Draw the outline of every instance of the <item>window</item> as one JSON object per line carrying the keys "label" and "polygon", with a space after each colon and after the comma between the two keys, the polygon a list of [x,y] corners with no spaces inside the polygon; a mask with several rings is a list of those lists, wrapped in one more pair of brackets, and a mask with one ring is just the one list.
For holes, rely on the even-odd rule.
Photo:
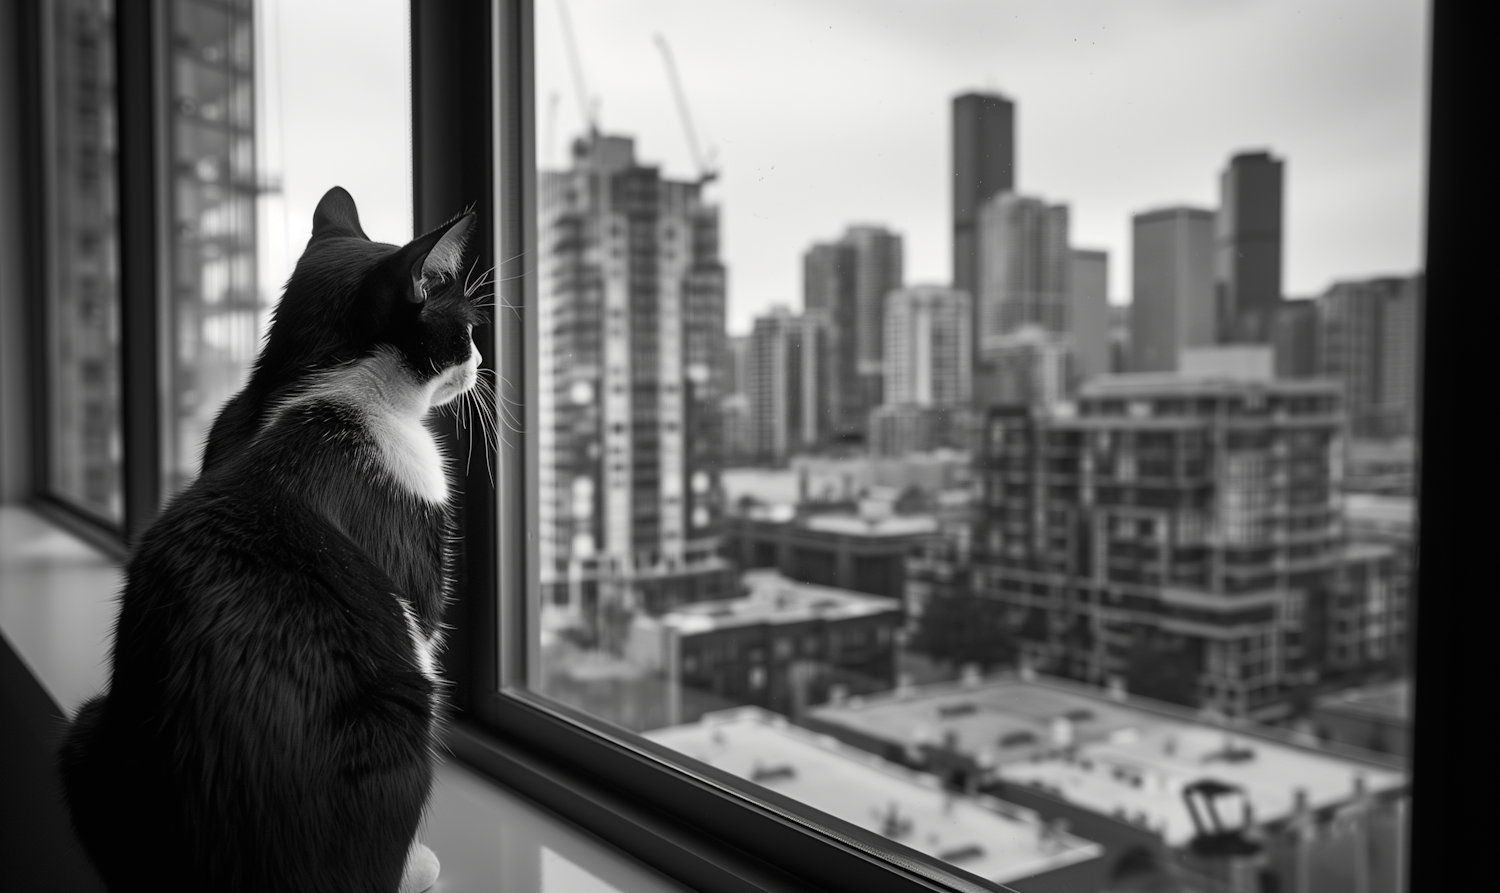
{"label": "window", "polygon": [[[365,118],[400,123],[381,144],[412,148],[379,170],[415,170],[397,225],[367,228],[393,242],[475,200],[484,205],[499,307],[488,338],[508,426],[465,475],[465,572],[449,664],[469,720],[582,776],[670,816],[703,815],[700,831],[833,889],[876,889],[889,882],[987,887],[974,846],[898,832],[909,820],[871,824],[796,797],[798,770],[738,765],[693,737],[707,715],[743,707],[743,734],[798,749],[815,711],[910,693],[912,680],[964,686],[970,661],[912,652],[900,636],[910,592],[996,603],[988,649],[1024,627],[1026,642],[999,664],[1097,685],[1138,656],[1113,630],[1151,610],[1153,586],[1106,587],[1083,609],[1131,604],[1088,636],[1054,604],[1069,587],[1032,580],[1051,546],[1031,529],[1073,491],[1031,486],[1032,467],[1090,477],[1104,472],[1060,456],[1033,457],[1048,437],[999,438],[1033,424],[976,417],[968,434],[991,433],[975,464],[1008,469],[991,487],[988,530],[1008,532],[955,579],[907,579],[901,591],[829,607],[779,565],[797,546],[756,542],[767,583],[746,582],[729,548],[737,502],[724,461],[746,429],[734,406],[768,407],[784,441],[806,443],[819,412],[838,421],[812,439],[832,455],[860,444],[859,415],[882,405],[881,364],[864,327],[852,327],[854,388],[833,385],[834,364],[749,362],[731,375],[730,357],[792,346],[753,342],[742,301],[771,264],[744,259],[747,245],[775,231],[787,270],[813,270],[817,257],[863,257],[872,271],[827,277],[828,308],[873,306],[870,295],[919,276],[948,279],[948,237],[974,255],[1009,237],[1045,250],[1062,225],[1096,240],[1089,186],[1075,186],[1037,150],[1022,151],[1018,184],[1047,191],[1053,214],[1029,236],[944,218],[950,100],[979,76],[966,70],[930,92],[925,124],[890,113],[899,97],[862,83],[861,39],[898,72],[938,13],[896,27],[867,12],[847,32],[834,4],[777,23],[756,4],[708,12],[574,2],[413,5],[410,109],[397,102]],[[124,40],[119,65],[107,62],[116,34],[143,34],[138,10],[117,23],[110,0],[48,0],[41,27],[85,35],[69,45],[47,39],[45,97],[80,96],[78,121],[42,120],[45,227],[45,488],[51,496],[125,533],[192,478],[207,422],[241,379],[298,241],[273,234],[278,218],[298,225],[296,166],[268,137],[265,23],[280,16],[279,34],[306,35],[293,3],[189,0],[159,4],[160,133],[140,133],[142,89],[139,45]],[[1173,501],[1147,489],[1177,485],[1155,472],[1081,510],[1059,573],[1106,573],[1107,511],[1192,505],[1193,515],[1163,519],[1207,554],[1186,589],[1256,597],[1291,585],[1285,624],[1318,623],[1368,639],[1309,643],[1348,665],[1405,651],[1383,616],[1406,616],[1406,581],[1357,581],[1338,610],[1312,578],[1328,543],[1266,544],[1303,521],[1261,522],[1339,496],[1326,474],[1388,482],[1416,464],[1412,444],[1372,458],[1318,427],[1329,460],[1295,462],[1289,495],[1269,492],[1261,420],[1243,417],[1250,430],[1193,429],[1181,454],[1207,489],[1221,478],[1224,500],[1202,488]],[[890,531],[905,521],[872,477],[844,487],[868,498],[832,507],[814,539],[824,585],[840,592],[862,559],[898,577],[907,545],[875,558],[852,547],[847,522]],[[1076,395],[1095,444],[1140,443],[1144,427],[1228,415],[1237,395],[1173,396],[1170,417],[1141,411],[1167,401],[1123,392]],[[819,115],[804,119],[761,78],[744,78],[731,43],[762,44],[788,72],[805,62],[787,35],[823,41],[805,92],[835,90]],[[1057,394],[1055,344],[1024,339],[975,362],[999,394]],[[583,653],[640,687],[630,719],[554,684]],[[1003,72],[1017,108],[1022,150],[1059,112],[1023,74]],[[1393,392],[1356,407],[1364,439],[1412,429],[1408,396]],[[1404,309],[1394,306],[1369,333],[1331,311],[1319,335],[1346,345],[1399,342]],[[748,83],[787,113],[751,127],[788,138],[780,158],[731,147],[753,119]],[[1422,24],[1410,9],[1382,67],[1409,101]],[[849,196],[889,198],[926,189],[938,211],[899,220]],[[1245,656],[1257,703],[1283,696],[1272,647]],[[905,748],[911,770],[953,780],[934,755],[963,751],[938,735]],[[847,169],[880,173],[851,191],[826,159],[846,132],[861,135],[861,151],[838,158]],[[903,158],[890,122],[929,134],[938,149]],[[1067,319],[1061,294],[1040,294],[1025,309],[1048,327]],[[1208,658],[1189,645],[1157,676],[1193,679]],[[1121,580],[1146,579],[1148,549],[1113,554]],[[1235,174],[1226,142],[1196,161],[1207,179]],[[762,294],[804,294],[802,312],[816,315],[820,291],[797,278]],[[760,624],[764,629],[694,652],[694,635]],[[647,631],[672,644],[653,667],[632,664]],[[1418,170],[1405,158],[1391,182],[1415,208]],[[784,213],[794,190],[828,203],[825,215]],[[1296,185],[1317,183],[1315,153],[1274,147],[1310,173]],[[1297,424],[1323,426],[1337,399],[1319,391],[1304,402],[1324,409]],[[1278,351],[1300,345],[1292,316],[1276,322]],[[462,732],[460,750],[483,763],[491,745]],[[769,662],[741,662],[753,642],[771,643]],[[1215,556],[1227,542],[1268,547],[1254,554]],[[1345,288],[1327,297],[1336,310],[1362,299]],[[1341,535],[1341,525],[1317,523],[1308,538]],[[844,350],[831,311],[827,351]],[[1131,245],[1114,246],[1117,280]],[[936,332],[931,344],[961,343],[961,334]],[[1128,179],[1113,159],[1101,180]],[[1277,563],[1307,559],[1294,578]],[[971,289],[999,287],[974,271]],[[805,624],[778,640],[778,623]],[[1128,526],[1124,546],[1147,544]]]}
{"label": "window", "polygon": [[42,148],[46,194],[47,293],[45,325],[48,489],[58,497],[115,528],[123,522],[120,344],[119,195],[115,162],[117,147],[115,88],[114,4],[110,0],[57,0],[42,5],[41,16],[44,90]]}

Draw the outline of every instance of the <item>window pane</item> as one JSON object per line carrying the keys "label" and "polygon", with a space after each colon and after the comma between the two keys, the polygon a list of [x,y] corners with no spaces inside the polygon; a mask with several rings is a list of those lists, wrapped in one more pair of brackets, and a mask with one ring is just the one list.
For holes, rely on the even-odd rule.
{"label": "window pane", "polygon": [[[1411,586],[1421,238],[1424,4],[1331,3],[1309,16],[1271,3],[1189,13],[1168,4],[909,5],[570,1],[536,5],[538,429],[539,580],[533,690],[888,839],[1000,883],[1092,875],[1091,890],[1154,883],[1204,889],[1272,874],[1288,889],[1398,889],[1403,856],[1408,704],[1406,621]],[[1217,838],[1206,805],[1234,826]]]}
{"label": "window pane", "polygon": [[45,152],[48,223],[47,377],[49,491],[115,524],[122,522],[120,399],[118,191],[116,177],[116,124],[113,2],[109,0],[56,0],[43,5],[45,61]]}
{"label": "window pane", "polygon": [[392,0],[361,4],[359,17],[348,16],[348,6],[333,1],[288,3],[272,0],[176,0],[165,7],[171,39],[168,50],[171,260],[166,291],[166,400],[163,415],[164,498],[179,490],[197,475],[207,434],[218,409],[244,384],[283,286],[310,233],[313,208],[329,187],[342,184],[356,197],[367,232],[376,240],[400,243],[411,238],[408,42],[406,5]]}

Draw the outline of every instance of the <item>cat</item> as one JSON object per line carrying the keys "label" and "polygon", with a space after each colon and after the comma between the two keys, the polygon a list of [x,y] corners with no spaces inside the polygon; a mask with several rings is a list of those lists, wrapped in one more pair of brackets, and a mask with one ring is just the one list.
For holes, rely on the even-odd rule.
{"label": "cat", "polygon": [[435,664],[452,574],[453,536],[447,461],[423,419],[476,387],[480,358],[471,336],[483,313],[458,273],[475,214],[467,212],[402,247],[373,242],[363,233],[352,196],[335,186],[314,212],[312,235],[288,282],[247,385],[220,411],[206,444],[202,474],[145,530],[127,563],[106,692],[81,707],[57,752],[64,796],[79,838],[111,891],[419,891],[433,885],[438,861],[415,837],[432,782],[443,686]]}

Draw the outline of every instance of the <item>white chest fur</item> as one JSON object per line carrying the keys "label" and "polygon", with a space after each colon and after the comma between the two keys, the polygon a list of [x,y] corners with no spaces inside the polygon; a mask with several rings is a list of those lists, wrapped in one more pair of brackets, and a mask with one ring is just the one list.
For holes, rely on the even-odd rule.
{"label": "white chest fur", "polygon": [[385,470],[401,488],[431,504],[444,504],[448,497],[448,485],[443,459],[434,437],[420,420],[377,409],[368,413],[365,420],[377,447],[378,458]]}

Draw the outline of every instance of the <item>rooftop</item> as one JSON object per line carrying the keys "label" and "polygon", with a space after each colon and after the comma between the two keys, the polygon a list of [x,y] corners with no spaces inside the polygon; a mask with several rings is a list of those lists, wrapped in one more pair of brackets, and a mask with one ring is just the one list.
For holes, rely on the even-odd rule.
{"label": "rooftop", "polygon": [[1412,690],[1410,681],[1407,677],[1326,694],[1317,698],[1317,708],[1390,720],[1411,721]]}
{"label": "rooftop", "polygon": [[967,797],[943,791],[935,777],[907,769],[791,724],[783,718],[756,708],[742,708],[709,715],[698,723],[649,732],[646,736],[700,761],[758,783],[823,812],[1002,884],[1103,855],[1101,845],[1061,832],[1048,832],[1036,813],[987,797]]}
{"label": "rooftop", "polygon": [[1184,785],[1207,778],[1242,787],[1259,822],[1283,819],[1294,811],[1297,789],[1305,791],[1311,809],[1351,801],[1360,783],[1372,794],[1402,788],[1408,780],[1401,761],[1380,755],[1301,744],[1279,731],[1247,724],[1228,726],[1194,717],[1189,711],[1132,697],[1119,702],[1096,690],[1061,680],[1022,679],[1008,675],[970,683],[945,683],[811,711],[810,719],[832,732],[841,727],[890,744],[912,748],[951,740],[956,749],[991,769],[998,781],[1037,787],[1102,814],[1120,816],[1163,833],[1170,845],[1185,844],[1194,830],[1181,793]]}
{"label": "rooftop", "polygon": [[849,536],[874,537],[897,537],[918,535],[937,532],[938,527],[936,519],[929,515],[878,515],[838,513],[812,515],[806,518],[802,525],[810,530]]}
{"label": "rooftop", "polygon": [[681,634],[693,634],[752,624],[797,622],[815,618],[844,619],[900,611],[902,606],[898,600],[836,588],[792,581],[782,576],[774,569],[754,569],[743,573],[742,580],[749,591],[745,597],[692,603],[679,606],[661,618],[661,624],[674,628]]}
{"label": "rooftop", "polygon": [[1196,376],[1173,372],[1151,372],[1102,375],[1091,379],[1083,385],[1081,395],[1085,399],[1091,398],[1194,394],[1221,394],[1254,391],[1294,394],[1336,394],[1342,392],[1339,382],[1313,379],[1275,379],[1268,381],[1248,381],[1225,375],[1208,374]]}

